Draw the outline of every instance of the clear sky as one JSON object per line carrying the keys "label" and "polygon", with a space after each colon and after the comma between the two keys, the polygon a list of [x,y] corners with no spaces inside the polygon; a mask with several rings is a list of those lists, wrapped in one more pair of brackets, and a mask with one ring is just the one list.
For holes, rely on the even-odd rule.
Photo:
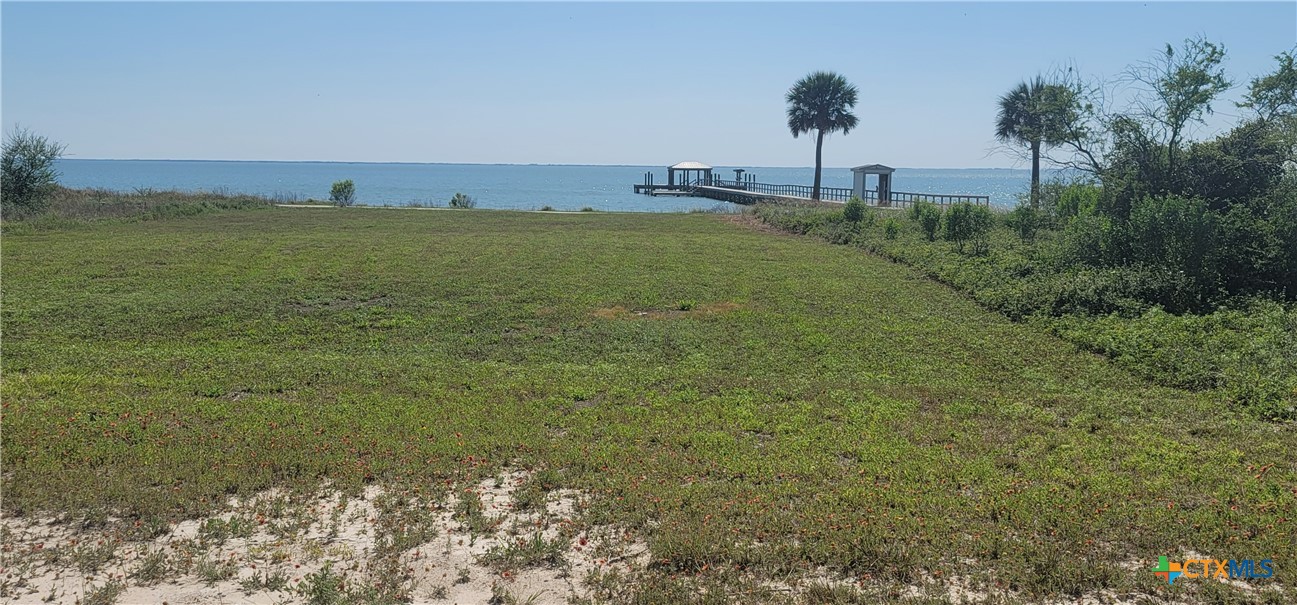
{"label": "clear sky", "polygon": [[2,50],[0,113],[6,132],[17,123],[68,145],[69,158],[111,158],[614,164],[662,165],[688,159],[719,165],[804,166],[813,164],[814,137],[792,138],[786,127],[784,93],[795,80],[813,70],[837,70],[860,88],[860,129],[825,141],[825,165],[848,166],[877,162],[902,167],[1009,167],[1016,159],[990,152],[996,98],[1018,80],[1071,61],[1085,74],[1113,77],[1134,61],[1151,58],[1163,44],[1200,34],[1227,47],[1227,69],[1238,85],[1217,108],[1214,128],[1227,123],[1248,79],[1274,69],[1273,55],[1297,45],[1297,3],[832,3],[828,4],[682,3],[453,4],[449,3],[25,3],[1,2]]}

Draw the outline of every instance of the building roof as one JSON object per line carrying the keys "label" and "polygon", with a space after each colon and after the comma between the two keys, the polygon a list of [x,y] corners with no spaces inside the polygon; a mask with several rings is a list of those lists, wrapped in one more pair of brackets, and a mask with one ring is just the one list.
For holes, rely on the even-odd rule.
{"label": "building roof", "polygon": [[894,172],[895,169],[881,164],[869,164],[852,168],[852,172],[861,172],[869,174],[890,173]]}
{"label": "building roof", "polygon": [[670,169],[685,170],[709,170],[713,167],[697,162],[688,161],[682,162],[669,167]]}

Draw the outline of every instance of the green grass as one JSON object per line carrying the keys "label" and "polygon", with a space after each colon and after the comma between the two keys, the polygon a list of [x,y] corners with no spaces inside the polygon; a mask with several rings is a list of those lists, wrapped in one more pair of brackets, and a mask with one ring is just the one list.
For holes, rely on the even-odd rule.
{"label": "green grass", "polygon": [[[548,480],[591,495],[586,523],[615,523],[649,542],[653,564],[643,589],[665,594],[754,574],[777,579],[822,566],[836,574],[891,586],[957,575],[1033,597],[1068,597],[1101,588],[1165,592],[1151,573],[1119,566],[1193,551],[1216,558],[1273,558],[1279,582],[1292,586],[1297,562],[1297,434],[1292,425],[1258,422],[1198,393],[1155,386],[1031,326],[1014,323],[904,265],[814,239],[763,233],[715,216],[274,209],[6,235],[3,248],[3,507],[14,514],[53,510],[86,517],[179,518],[217,510],[230,494],[248,495],[272,486],[311,491],[324,480],[353,491],[370,482],[426,489],[488,477],[506,465],[546,469]],[[1236,590],[1210,600],[1244,599]]]}
{"label": "green grass", "polygon": [[1270,420],[1297,421],[1297,306],[1290,301],[1244,297],[1227,298],[1208,314],[1170,314],[1147,300],[1159,286],[1159,276],[1136,268],[1093,268],[1059,258],[1060,233],[1042,229],[1036,241],[1024,241],[1009,227],[999,224],[989,232],[988,249],[984,254],[963,254],[951,241],[930,241],[909,211],[872,210],[857,224],[845,222],[841,209],[765,205],[756,211],[767,223],[788,231],[820,237],[834,243],[852,245],[915,268],[928,276],[961,290],[978,303],[1018,321],[1030,322],[1079,346],[1107,356],[1132,373],[1167,386],[1213,391],[1214,399]]}

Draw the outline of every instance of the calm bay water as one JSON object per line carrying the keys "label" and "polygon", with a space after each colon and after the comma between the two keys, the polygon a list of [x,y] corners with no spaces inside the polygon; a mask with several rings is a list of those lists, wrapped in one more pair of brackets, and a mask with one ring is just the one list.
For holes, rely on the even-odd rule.
{"label": "calm bay water", "polygon": [[[348,178],[355,182],[358,203],[374,205],[444,204],[458,191],[474,197],[481,208],[538,209],[547,205],[559,210],[578,210],[586,206],[605,211],[676,212],[715,206],[718,202],[700,198],[651,197],[632,193],[634,184],[643,182],[645,171],[653,171],[655,182],[666,183],[665,167],[635,166],[436,164],[303,162],[105,160],[60,160],[61,184],[76,188],[96,187],[130,192],[138,188],[223,191],[289,198],[327,200],[332,182]],[[908,192],[989,195],[994,206],[1011,207],[1029,184],[1029,171],[1013,169],[898,169],[893,176],[893,190]],[[812,168],[731,167],[717,166],[714,173],[721,178],[733,178],[732,168],[743,168],[763,183],[810,185],[814,177]],[[852,187],[852,174],[848,168],[825,168],[822,184],[833,187]]]}

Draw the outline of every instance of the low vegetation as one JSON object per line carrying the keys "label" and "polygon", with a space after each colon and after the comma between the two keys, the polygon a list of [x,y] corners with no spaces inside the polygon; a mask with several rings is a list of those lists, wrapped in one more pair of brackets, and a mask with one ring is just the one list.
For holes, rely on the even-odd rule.
{"label": "low vegetation", "polygon": [[4,216],[3,229],[4,234],[14,234],[63,229],[82,226],[97,222],[131,222],[183,217],[225,210],[246,210],[271,208],[278,200],[259,196],[232,193],[223,190],[190,192],[157,190],[142,188],[129,192],[93,188],[89,189],[72,189],[55,185],[45,199],[39,212],[8,214]]}
{"label": "low vegetation", "polygon": [[[149,536],[167,521],[209,514],[273,487],[289,494],[316,494],[325,484],[355,495],[372,485],[396,493],[456,488],[458,518],[486,533],[500,510],[462,490],[509,468],[545,469],[518,487],[524,512],[546,499],[538,490],[574,490],[589,502],[568,516],[581,527],[606,525],[646,545],[645,566],[582,572],[593,602],[675,602],[702,594],[776,603],[790,596],[788,582],[813,582],[819,601],[899,602],[912,589],[942,600],[951,586],[968,586],[1011,602],[1077,598],[1103,590],[1206,602],[1278,601],[1270,585],[1293,585],[1292,566],[1276,565],[1276,578],[1251,582],[1257,592],[1207,582],[1166,584],[1148,571],[1158,556],[1296,560],[1297,432],[1221,406],[1213,395],[1155,385],[1030,325],[1014,323],[923,275],[960,276],[1010,250],[1024,256],[1029,245],[1002,225],[991,230],[986,255],[928,240],[903,213],[848,223],[812,210],[795,221],[853,232],[851,240],[926,268],[918,270],[845,246],[764,232],[747,216],[546,213],[362,212],[274,208],[258,213],[212,213],[166,221],[102,222],[86,228],[7,234],[3,248],[4,506],[6,514],[99,527],[119,522],[123,536]],[[503,569],[560,565],[554,538],[523,532],[522,543],[496,550],[490,559]],[[323,601],[364,587],[317,572],[293,584],[299,597]],[[420,530],[420,512],[380,525],[395,549],[443,536]],[[200,571],[214,581],[282,586],[282,578],[231,577],[213,561]],[[204,523],[201,540],[241,539],[243,522]],[[176,571],[147,558],[138,565],[142,578]],[[268,515],[267,532],[295,517]],[[466,586],[448,571],[446,588]],[[577,531],[568,546],[589,548]]]}
{"label": "low vegetation", "polygon": [[[1137,263],[1104,265],[1086,262],[1088,252],[1103,249],[1086,236],[1094,232],[1087,219],[1075,219],[1062,228],[1046,227],[1039,213],[1018,211],[988,218],[983,231],[963,251],[951,219],[960,216],[960,205],[944,212],[938,206],[921,204],[908,211],[870,210],[885,216],[849,222],[842,211],[813,207],[767,206],[756,212],[767,223],[792,232],[816,235],[835,243],[852,245],[909,265],[970,295],[974,300],[1017,321],[1031,322],[1081,347],[1107,355],[1131,372],[1166,385],[1208,391],[1217,399],[1268,419],[1297,420],[1297,307],[1280,289],[1269,296],[1254,292],[1231,295],[1222,287],[1215,298],[1199,298],[1194,288],[1193,275],[1175,267]],[[1095,195],[1088,185],[1044,186],[1045,201]],[[1173,234],[1154,231],[1159,239]]]}

